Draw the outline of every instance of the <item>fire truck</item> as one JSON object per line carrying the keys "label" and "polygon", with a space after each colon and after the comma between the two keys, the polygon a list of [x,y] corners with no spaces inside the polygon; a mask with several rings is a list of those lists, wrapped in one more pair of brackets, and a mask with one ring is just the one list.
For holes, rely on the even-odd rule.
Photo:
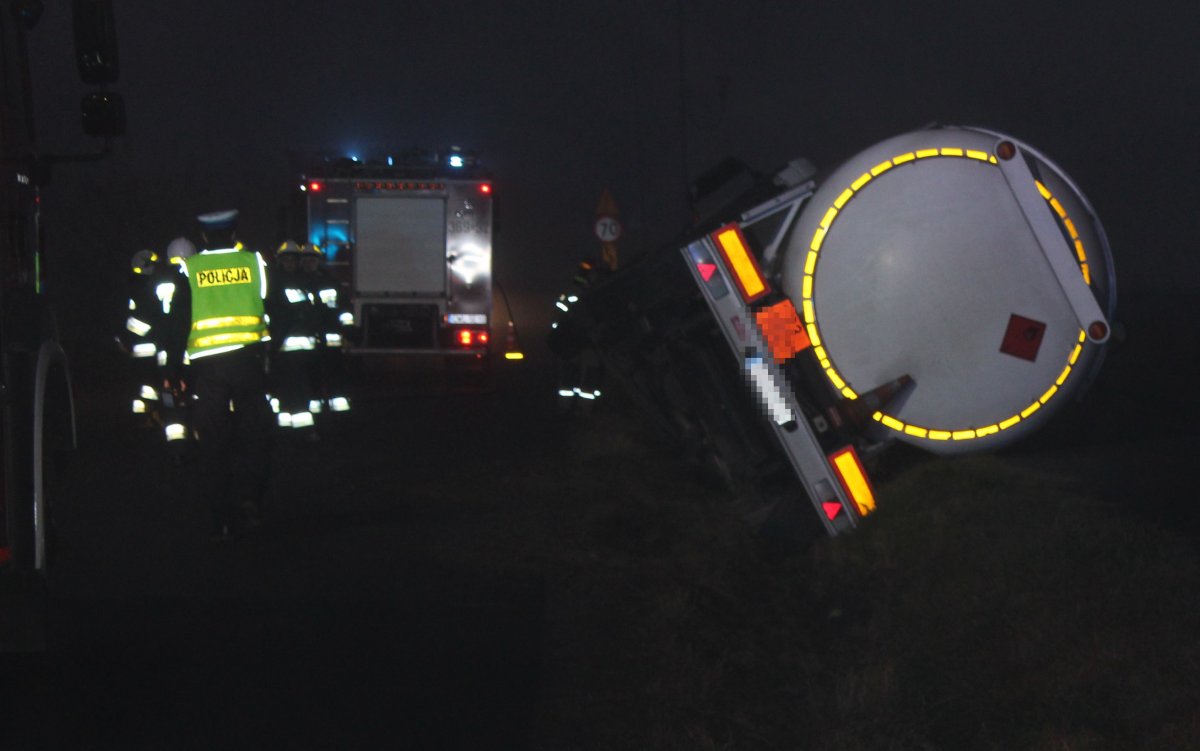
{"label": "fire truck", "polygon": [[736,492],[747,518],[757,525],[796,524],[797,507],[810,530],[835,535],[852,530],[877,507],[874,476],[889,456],[949,455],[999,449],[1034,433],[1086,389],[1104,358],[1117,295],[1113,261],[1103,227],[1078,185],[1048,157],[1018,138],[983,128],[931,126],[883,140],[821,175],[807,160],[796,160],[770,175],[754,176],[714,218],[669,246],[645,255],[585,293],[570,311],[577,347],[593,348],[605,365],[606,375],[693,458],[714,469]]}
{"label": "fire truck", "polygon": [[321,249],[352,310],[358,331],[346,348],[350,354],[441,355],[487,362],[492,345],[493,281],[492,277],[493,183],[473,154],[453,147],[444,151],[417,150],[373,160],[343,158],[327,160],[304,175],[301,183],[307,239]]}
{"label": "fire truck", "polygon": [[[11,574],[41,574],[47,569],[51,537],[52,492],[55,460],[75,445],[74,407],[68,360],[57,338],[56,325],[45,286],[46,255],[38,194],[52,163],[96,159],[104,154],[61,156],[39,154],[35,148],[27,36],[41,16],[42,3],[35,0],[0,0],[0,45],[4,74],[0,79],[0,205],[0,411],[3,458],[0,469],[0,569]],[[76,54],[80,76],[86,84],[107,85],[117,80],[117,59],[111,0],[74,0],[73,5]],[[107,138],[120,134],[124,122],[123,105],[118,94],[95,90],[83,98],[83,131]]]}

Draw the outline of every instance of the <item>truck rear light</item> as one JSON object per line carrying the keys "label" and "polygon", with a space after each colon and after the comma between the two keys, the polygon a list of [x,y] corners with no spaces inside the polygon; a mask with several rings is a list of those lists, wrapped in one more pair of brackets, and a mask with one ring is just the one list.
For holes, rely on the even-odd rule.
{"label": "truck rear light", "polygon": [[479,184],[479,192],[483,194],[490,194],[492,191],[492,185],[485,183]]}
{"label": "truck rear light", "polygon": [[827,456],[829,461],[847,494],[854,503],[860,515],[865,516],[875,510],[876,506],[874,494],[865,470],[853,446],[847,446]]}
{"label": "truck rear light", "polygon": [[311,181],[308,185],[308,189],[312,192],[320,192],[323,187],[323,183],[316,181]]}
{"label": "truck rear light", "polygon": [[474,330],[473,329],[458,329],[455,334],[455,340],[461,346],[468,347],[473,345],[480,346],[485,345],[490,341],[489,333],[485,330]]}
{"label": "truck rear light", "polygon": [[770,290],[760,271],[757,262],[749,251],[739,226],[735,223],[724,226],[713,233],[711,237],[732,273],[744,300],[749,304],[767,294]]}

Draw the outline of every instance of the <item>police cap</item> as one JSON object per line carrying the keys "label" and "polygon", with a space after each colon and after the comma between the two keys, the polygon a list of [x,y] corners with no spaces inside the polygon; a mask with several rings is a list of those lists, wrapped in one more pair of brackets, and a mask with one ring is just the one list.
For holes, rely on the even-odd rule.
{"label": "police cap", "polygon": [[238,215],[238,210],[223,210],[225,211],[212,212],[199,215],[197,219],[201,226],[202,230],[207,232],[232,230],[235,228]]}

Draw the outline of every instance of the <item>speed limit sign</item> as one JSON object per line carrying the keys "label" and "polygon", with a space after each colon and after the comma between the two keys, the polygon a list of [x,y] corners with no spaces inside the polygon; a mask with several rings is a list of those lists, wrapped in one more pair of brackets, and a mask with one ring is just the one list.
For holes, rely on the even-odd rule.
{"label": "speed limit sign", "polygon": [[595,236],[602,242],[609,243],[617,241],[621,237],[622,231],[622,226],[620,221],[616,217],[610,216],[601,216],[596,221],[594,228]]}

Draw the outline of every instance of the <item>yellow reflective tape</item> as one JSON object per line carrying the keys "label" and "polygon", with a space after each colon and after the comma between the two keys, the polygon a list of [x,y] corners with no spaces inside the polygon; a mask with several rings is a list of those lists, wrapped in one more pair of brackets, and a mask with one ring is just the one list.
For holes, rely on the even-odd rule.
{"label": "yellow reflective tape", "polygon": [[1021,418],[1027,418],[1035,412],[1040,408],[1041,404],[1040,402],[1035,401],[1019,414]]}
{"label": "yellow reflective tape", "polygon": [[1086,334],[1081,328],[1078,335],[1078,342],[1081,344],[1086,341]]}
{"label": "yellow reflective tape", "polygon": [[1035,184],[1037,188],[1045,200],[1051,200],[1052,196],[1046,187],[1039,181],[1035,179]]}
{"label": "yellow reflective tape", "polygon": [[935,149],[928,149],[920,150],[916,151],[916,156],[918,159],[938,156],[938,149],[934,148]]}
{"label": "yellow reflective tape", "polygon": [[976,431],[972,429],[970,430],[954,431],[952,434],[952,440],[961,440],[972,439],[976,437]]}
{"label": "yellow reflective tape", "polygon": [[824,216],[819,226],[827,230],[832,223],[838,213],[838,209],[834,207],[830,207]]}
{"label": "yellow reflective tape", "polygon": [[810,246],[811,251],[819,251],[826,234],[826,228],[822,227],[819,227],[814,235],[813,239]]}
{"label": "yellow reflective tape", "polygon": [[913,425],[907,425],[903,428],[905,433],[916,437],[923,438],[927,437],[928,431],[927,429]]}
{"label": "yellow reflective tape", "polygon": [[1060,218],[1065,220],[1067,217],[1065,210],[1059,201],[1055,198],[1051,197],[1048,201],[1056,213]]}
{"label": "yellow reflective tape", "polygon": [[873,178],[869,172],[863,174],[856,180],[852,183],[851,188],[855,191],[859,190],[868,182]]}
{"label": "yellow reflective tape", "polygon": [[983,161],[988,161],[989,155],[985,152],[974,150],[967,150],[966,155],[967,157]]}
{"label": "yellow reflective tape", "polygon": [[1078,238],[1078,234],[1074,224],[1069,218],[1064,216],[1064,224],[1073,240]]}
{"label": "yellow reflective tape", "polygon": [[998,161],[996,157],[993,155],[989,155],[988,160],[991,164],[998,165]]}
{"label": "yellow reflective tape", "polygon": [[719,233],[717,238],[744,290],[747,297],[754,297],[765,290],[765,284],[755,268],[746,248],[742,242],[736,230],[732,228]]}
{"label": "yellow reflective tape", "polygon": [[960,157],[964,155],[963,149],[959,148],[941,148],[941,154],[945,156],[956,156]]}
{"label": "yellow reflective tape", "polygon": [[1086,262],[1087,259],[1084,247],[1081,240],[1077,239],[1074,240],[1074,244],[1078,259],[1081,262]]}
{"label": "yellow reflective tape", "polygon": [[806,257],[804,274],[811,275],[814,273],[817,260],[817,251],[811,250]]}
{"label": "yellow reflective tape", "polygon": [[235,326],[250,326],[259,324],[262,319],[256,316],[228,316],[204,319],[194,322],[192,328],[197,331],[220,327]]}
{"label": "yellow reflective tape", "polygon": [[949,440],[952,435],[950,431],[932,430],[929,433],[928,438],[934,440]]}
{"label": "yellow reflective tape", "polygon": [[870,170],[872,176],[877,176],[892,168],[893,165],[891,161],[886,161],[877,165]]}
{"label": "yellow reflective tape", "polygon": [[[803,314],[806,322],[811,322],[815,320],[815,315],[813,303],[810,299],[807,299],[802,301]],[[815,340],[813,343],[816,344]]]}
{"label": "yellow reflective tape", "polygon": [[806,327],[809,336],[810,342],[814,347],[819,346],[821,341],[816,326],[810,322]]}
{"label": "yellow reflective tape", "polygon": [[897,156],[892,159],[893,164],[897,165],[905,163],[913,160],[916,158],[915,153],[909,152],[904,154]]}
{"label": "yellow reflective tape", "polygon": [[1065,381],[1069,375],[1072,369],[1071,365],[1066,365],[1060,375],[1056,380],[1056,385],[1061,386]]}
{"label": "yellow reflective tape", "polygon": [[998,425],[994,424],[976,430],[976,437],[980,438],[997,433],[1001,430]]}
{"label": "yellow reflective tape", "polygon": [[1039,399],[1040,404],[1044,404],[1056,393],[1058,389],[1058,385],[1052,385]]}
{"label": "yellow reflective tape", "polygon": [[838,198],[834,203],[834,207],[840,210],[850,199],[854,193],[853,189],[847,188]]}
{"label": "yellow reflective tape", "polygon": [[820,361],[824,361],[828,359],[827,353],[823,347],[818,345],[814,345],[813,350],[814,354],[818,359]]}
{"label": "yellow reflective tape", "polygon": [[1081,270],[1084,278],[1085,284],[1091,285],[1090,272],[1087,263],[1081,263]]}
{"label": "yellow reflective tape", "polygon": [[905,428],[904,424],[900,421],[890,416],[880,413],[879,420],[886,426],[894,430],[901,431]]}
{"label": "yellow reflective tape", "polygon": [[805,298],[812,298],[813,278],[810,274],[803,277],[802,288],[802,296]]}
{"label": "yellow reflective tape", "polygon": [[1017,423],[1021,420],[1021,415],[1015,415],[1010,418],[999,423],[999,428],[1002,430],[1006,429]]}
{"label": "yellow reflective tape", "polygon": [[847,386],[842,389],[842,393],[844,397],[850,400],[856,400],[858,397],[857,393],[853,391],[850,387]]}
{"label": "yellow reflective tape", "polygon": [[1077,361],[1082,349],[1082,345],[1076,345],[1072,353],[1069,358],[1069,365],[1073,366]]}
{"label": "yellow reflective tape", "polygon": [[831,367],[827,366],[825,369],[828,376],[836,389],[840,390],[846,386],[845,382],[835,370]]}
{"label": "yellow reflective tape", "polygon": [[196,348],[201,348],[231,344],[240,344],[257,342],[260,338],[259,334],[252,332],[237,332],[232,333],[212,335],[198,338],[193,342],[192,346]]}

